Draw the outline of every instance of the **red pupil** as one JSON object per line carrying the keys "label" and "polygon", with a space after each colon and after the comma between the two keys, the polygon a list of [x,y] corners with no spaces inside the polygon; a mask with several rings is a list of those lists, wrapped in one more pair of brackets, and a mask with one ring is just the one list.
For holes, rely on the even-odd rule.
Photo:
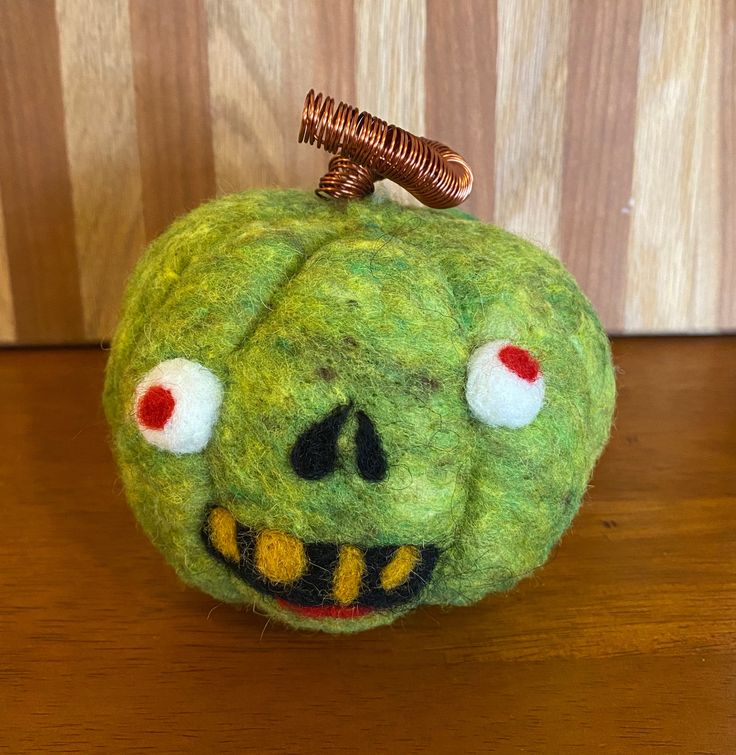
{"label": "red pupil", "polygon": [[175,406],[175,400],[170,390],[158,385],[154,385],[148,389],[139,401],[137,408],[137,417],[139,424],[148,429],[159,430],[163,428],[174,412]]}
{"label": "red pupil", "polygon": [[528,351],[519,347],[511,345],[505,345],[499,352],[499,358],[506,367],[521,378],[529,382],[535,381],[540,373],[540,367],[539,362],[530,355]]}

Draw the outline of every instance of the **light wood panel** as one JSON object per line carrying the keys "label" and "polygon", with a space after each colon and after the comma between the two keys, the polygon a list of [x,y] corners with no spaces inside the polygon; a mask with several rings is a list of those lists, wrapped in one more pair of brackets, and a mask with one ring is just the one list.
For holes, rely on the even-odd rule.
{"label": "light wood panel", "polygon": [[351,102],[355,96],[354,56],[355,52],[353,8],[351,3],[334,3],[327,0],[306,3],[299,0],[278,0],[274,2],[244,3],[239,0],[206,0],[209,33],[209,63],[217,191],[223,193],[263,186],[297,186],[310,189],[325,164],[326,154],[296,144],[303,98],[311,87]]}
{"label": "light wood panel", "polygon": [[[425,132],[425,76],[426,6],[424,0],[355,0],[356,26],[356,46],[357,102],[359,106],[391,123],[395,123],[412,132],[421,134]],[[420,204],[398,185],[386,182],[378,185],[376,190],[408,205]]]}
{"label": "light wood panel", "polygon": [[495,178],[495,222],[534,241],[558,256],[560,249],[560,219],[563,136],[567,74],[567,46],[570,6],[569,0],[498,0],[498,33],[496,109]]}
{"label": "light wood panel", "polygon": [[722,262],[720,296],[720,312],[719,325],[725,329],[736,329],[736,65],[736,0],[722,0],[722,17],[721,21],[722,37],[722,59],[720,75],[721,86],[720,99],[721,118],[720,127],[721,137],[720,152],[722,156],[721,167],[721,180]]}
{"label": "light wood panel", "polygon": [[[128,6],[126,0],[109,0],[91,3],[87,0],[57,0],[56,7],[59,32],[66,135],[73,195],[77,251],[85,333],[92,340],[112,331],[125,281],[144,244],[145,239],[141,195],[141,178],[137,138]],[[105,129],[100,128],[100,114],[105,114]]]}
{"label": "light wood panel", "polygon": [[[106,339],[113,331],[124,281],[143,244],[176,217],[213,195],[259,186],[314,187],[329,158],[296,141],[301,104],[310,86],[337,96],[409,129],[444,141],[469,157],[477,185],[465,209],[541,243],[562,259],[587,291],[610,332],[714,332],[736,328],[736,0],[170,0],[2,0],[0,14],[0,342],[51,343]],[[404,191],[387,187],[394,197],[410,202]]]}
{"label": "light wood panel", "polygon": [[[665,329],[688,331],[711,331],[717,326],[721,242],[719,105],[720,99],[720,36],[721,20],[718,2],[689,2],[685,0],[647,0],[641,20],[635,149],[625,321],[628,330],[655,332]],[[682,22],[687,11],[687,23]]]}

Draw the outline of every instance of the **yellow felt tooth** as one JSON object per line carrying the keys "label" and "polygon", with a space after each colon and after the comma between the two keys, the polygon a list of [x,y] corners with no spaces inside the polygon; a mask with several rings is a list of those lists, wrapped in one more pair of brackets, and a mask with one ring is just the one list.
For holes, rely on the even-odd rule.
{"label": "yellow felt tooth", "polygon": [[236,562],[240,561],[240,555],[237,544],[237,526],[236,521],[230,513],[223,508],[213,508],[209,515],[208,523],[210,540],[213,547],[229,561]]}
{"label": "yellow felt tooth", "polygon": [[332,593],[334,600],[342,605],[347,605],[355,601],[359,593],[365,568],[365,561],[362,551],[351,545],[345,545],[340,548],[337,567],[334,572]]}
{"label": "yellow felt tooth", "polygon": [[380,581],[381,587],[385,590],[391,590],[403,584],[408,578],[419,559],[419,550],[414,546],[403,545],[397,548],[390,562],[381,570],[380,577]]}
{"label": "yellow felt tooth", "polygon": [[290,583],[299,578],[305,571],[307,564],[307,559],[304,544],[297,538],[288,534],[273,530],[265,530],[259,534],[256,542],[254,558],[256,567],[263,577],[274,583]]}

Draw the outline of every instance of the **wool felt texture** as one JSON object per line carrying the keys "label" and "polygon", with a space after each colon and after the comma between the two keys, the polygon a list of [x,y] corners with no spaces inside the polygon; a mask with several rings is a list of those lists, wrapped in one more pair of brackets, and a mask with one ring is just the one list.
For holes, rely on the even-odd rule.
{"label": "wool felt texture", "polygon": [[397,549],[389,563],[381,570],[380,577],[380,584],[383,589],[389,591],[395,589],[405,582],[414,569],[420,557],[419,551],[413,546],[402,546]]}
{"label": "wool felt texture", "polygon": [[161,362],[146,373],[136,387],[135,418],[142,436],[150,443],[159,448],[177,454],[187,454],[201,451],[207,444],[222,401],[223,390],[219,380],[207,369],[198,363],[182,358],[176,358]]}
{"label": "wool felt texture", "polygon": [[435,567],[439,552],[434,546],[377,546],[365,548],[331,543],[304,543],[291,535],[271,530],[255,531],[238,523],[225,508],[217,506],[209,510],[202,532],[204,544],[211,555],[226,564],[244,581],[262,594],[278,598],[281,606],[290,606],[292,610],[307,608],[313,617],[320,608],[333,618],[335,606],[365,609],[387,609],[410,603],[423,590]]}
{"label": "wool felt texture", "polygon": [[327,417],[316,422],[300,435],[292,449],[290,457],[292,467],[296,474],[306,480],[319,480],[334,471],[337,465],[338,455],[337,447],[338,437],[348,415],[349,406],[338,406],[329,413]]}
{"label": "wool felt texture", "polygon": [[303,543],[298,539],[288,534],[269,530],[265,530],[256,536],[254,557],[256,568],[260,574],[272,583],[281,584],[289,584],[294,582],[302,576],[307,566],[306,550]]}
{"label": "wool felt texture", "polygon": [[369,481],[380,481],[385,478],[387,471],[387,462],[379,434],[370,418],[360,410],[356,415],[358,425],[355,437],[356,455],[356,463],[357,469],[362,478]]}
{"label": "wool felt texture", "polygon": [[[469,604],[494,591],[507,590],[542,563],[575,514],[610,428],[615,392],[609,344],[590,305],[559,261],[525,241],[454,211],[404,208],[382,198],[330,203],[300,191],[264,190],[222,197],[179,219],[152,244],[133,273],[108,365],[104,401],[124,488],[137,519],[183,580],[226,602],[249,604],[291,626],[347,633],[387,623],[421,604]],[[211,375],[222,390],[210,427],[185,449],[207,443],[192,452],[155,443],[136,414],[142,379],[172,360],[186,360]],[[177,408],[212,406],[212,392],[195,383],[181,395],[164,377],[143,385],[171,391]],[[292,538],[274,562],[255,558],[257,543],[266,531]],[[274,581],[258,569],[283,569],[283,557],[291,564],[293,581]],[[166,424],[166,400],[152,401],[151,421]]]}
{"label": "wool felt texture", "polygon": [[332,597],[339,605],[350,605],[358,599],[365,569],[365,560],[361,550],[351,545],[342,545],[339,552],[338,562],[333,575]]}
{"label": "wool felt texture", "polygon": [[466,399],[471,412],[478,420],[488,425],[515,429],[530,424],[542,408],[544,397],[544,379],[538,362],[525,350],[503,341],[493,341],[479,347],[470,358],[467,372]]}

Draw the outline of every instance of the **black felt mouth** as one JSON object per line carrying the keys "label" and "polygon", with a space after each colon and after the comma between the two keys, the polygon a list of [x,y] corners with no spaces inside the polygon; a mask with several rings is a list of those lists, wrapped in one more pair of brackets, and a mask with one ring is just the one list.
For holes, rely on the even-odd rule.
{"label": "black felt mouth", "polygon": [[[290,584],[277,584],[263,577],[256,569],[254,556],[258,532],[236,521],[236,539],[239,558],[237,562],[225,556],[214,546],[206,515],[201,531],[201,536],[208,551],[214,558],[223,563],[245,582],[262,594],[283,600],[295,606],[305,607],[340,606],[332,597],[333,577],[339,561],[340,544],[326,542],[304,543],[308,563],[302,576]],[[357,599],[349,604],[352,608],[393,609],[416,600],[429,581],[441,551],[434,545],[415,546],[418,553],[418,559],[405,581],[392,589],[384,589],[381,584],[381,573],[396,555],[399,545],[361,547],[365,564],[365,569]]]}

